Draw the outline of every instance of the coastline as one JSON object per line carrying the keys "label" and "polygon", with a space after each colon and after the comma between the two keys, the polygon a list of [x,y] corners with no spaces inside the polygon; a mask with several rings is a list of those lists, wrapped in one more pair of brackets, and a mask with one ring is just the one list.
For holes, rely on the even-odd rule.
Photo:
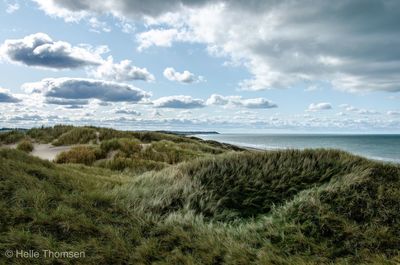
{"label": "coastline", "polygon": [[[259,146],[262,144],[247,144],[242,142],[232,141],[221,139],[224,135],[231,136],[231,134],[218,134],[217,138],[213,137],[206,137],[211,135],[204,134],[200,135],[194,135],[194,136],[204,140],[209,140],[216,141],[220,143],[233,145],[244,149],[250,151],[255,151],[259,152],[268,151],[278,151],[292,149],[296,150],[313,149],[332,149],[347,152],[353,155],[359,156],[367,159],[376,161],[381,162],[395,164],[400,164],[400,157],[388,157],[371,154],[366,153],[360,151],[361,149],[357,151],[344,148],[338,145],[337,147],[323,146],[311,146],[293,147],[289,147],[283,146],[279,147],[273,146],[269,147],[265,146],[265,147]],[[247,140],[252,136],[261,136],[254,134],[242,134],[247,136]],[[290,135],[278,135],[266,135],[265,136],[273,137],[280,136],[287,137]],[[328,135],[331,137],[344,137],[344,135]],[[312,137],[316,136],[311,134],[309,135],[303,135],[303,137]],[[388,135],[373,135],[374,137],[379,136],[384,137]],[[393,135],[397,137],[400,137],[400,135]],[[366,141],[366,146],[368,143]]]}

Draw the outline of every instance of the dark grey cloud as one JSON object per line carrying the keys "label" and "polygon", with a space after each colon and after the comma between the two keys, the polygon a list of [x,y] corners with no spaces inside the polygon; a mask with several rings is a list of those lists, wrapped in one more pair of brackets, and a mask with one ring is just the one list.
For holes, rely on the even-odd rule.
{"label": "dark grey cloud", "polygon": [[[400,50],[400,0],[343,0],[337,1],[315,0],[253,0],[249,1],[235,0],[229,1],[197,0],[153,0],[147,1],[131,0],[106,1],[74,0],[35,0],[47,14],[60,17],[89,14],[110,13],[120,17],[138,19],[151,16],[153,20],[147,32],[139,33],[138,37],[139,45],[143,49],[154,45],[169,46],[174,42],[198,42],[206,44],[212,51],[248,68],[253,77],[238,84],[243,90],[257,90],[292,87],[301,83],[330,82],[334,88],[350,91],[376,91],[399,92]],[[169,11],[175,15],[170,19],[159,19]]]}
{"label": "dark grey cloud", "polygon": [[36,33],[25,37],[22,39],[10,39],[5,41],[0,48],[0,56],[7,59],[12,62],[19,63],[29,66],[33,66],[57,69],[67,69],[76,68],[93,65],[98,65],[103,61],[99,55],[84,48],[73,46],[67,42],[59,41],[53,41],[46,33]]}
{"label": "dark grey cloud", "polygon": [[201,6],[211,1],[212,0],[150,0],[146,1],[136,0],[101,1],[81,0],[32,0],[39,4],[40,8],[51,14],[60,16],[67,15],[59,9],[64,9],[70,12],[88,12],[86,11],[97,13],[112,13],[116,15],[123,15],[132,18],[141,18],[144,16],[157,16],[167,12],[172,12],[178,10],[183,6],[196,7]]}
{"label": "dark grey cloud", "polygon": [[33,83],[27,83],[22,86],[26,91],[34,93],[42,93],[46,98],[50,98],[50,102],[56,99],[78,100],[97,99],[106,102],[131,102],[136,103],[150,96],[151,94],[131,85],[127,84],[91,79],[74,78],[49,78]]}
{"label": "dark grey cloud", "polygon": [[204,101],[200,99],[195,99],[189,96],[178,95],[176,96],[169,96],[160,98],[153,101],[153,105],[157,108],[170,108],[185,109],[200,108],[205,107]]}
{"label": "dark grey cloud", "polygon": [[45,99],[45,103],[49,104],[60,105],[68,105],[75,106],[82,105],[86,105],[90,102],[88,100],[84,99],[72,99],[58,98],[48,97]]}
{"label": "dark grey cloud", "polygon": [[10,94],[8,90],[0,87],[0,103],[16,103],[21,101],[21,100],[17,98],[11,94]]}

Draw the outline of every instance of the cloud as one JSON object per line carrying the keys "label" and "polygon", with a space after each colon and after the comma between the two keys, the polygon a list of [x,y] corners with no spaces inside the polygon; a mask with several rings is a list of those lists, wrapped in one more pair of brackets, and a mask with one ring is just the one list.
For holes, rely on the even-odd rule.
{"label": "cloud", "polygon": [[24,114],[22,115],[18,115],[11,117],[10,117],[9,121],[14,121],[16,122],[21,121],[25,122],[26,121],[40,121],[45,119],[45,117],[43,117],[37,114]]}
{"label": "cloud", "polygon": [[97,65],[101,63],[102,59],[99,54],[82,47],[73,46],[67,42],[59,41],[53,41],[46,33],[36,33],[25,37],[22,39],[10,39],[5,41],[0,47],[0,56],[10,61],[10,62],[19,63],[29,66],[34,66],[55,69],[67,69],[78,68],[86,66]]}
{"label": "cloud", "polygon": [[176,0],[139,2],[124,0],[111,2],[107,1],[71,0],[55,1],[36,0],[44,11],[53,16],[69,18],[74,14],[78,17],[84,13],[111,14],[118,17],[137,19],[147,18],[151,23],[148,30],[137,35],[140,49],[144,49],[154,45],[159,46],[170,46],[175,42],[191,42],[204,43],[213,54],[244,65],[253,76],[239,83],[242,89],[257,90],[292,87],[300,83],[316,83],[327,80],[335,88],[350,91],[376,90],[393,92],[400,91],[398,72],[400,68],[400,54],[397,48],[400,43],[400,29],[399,2],[379,0],[366,2],[361,0],[328,2],[311,0],[297,1],[286,0],[282,1],[216,1],[207,0],[191,1]]}
{"label": "cloud", "polygon": [[47,104],[62,105],[70,105],[72,106],[85,105],[89,104],[89,101],[85,99],[72,99],[58,98],[48,97],[45,99],[45,103]]}
{"label": "cloud", "polygon": [[9,14],[11,14],[15,12],[20,9],[20,5],[16,2],[14,3],[6,3],[7,6],[6,11]]}
{"label": "cloud", "polygon": [[311,103],[308,108],[307,111],[315,111],[328,110],[332,109],[332,105],[329,103],[323,102],[321,103]]}
{"label": "cloud", "polygon": [[140,50],[153,46],[169,47],[175,42],[193,42],[205,44],[212,55],[221,56],[234,63],[245,66],[253,76],[238,83],[241,88],[247,90],[258,90],[293,87],[299,84],[317,84],[322,81],[328,82],[335,88],[347,91],[381,91],[396,92],[400,91],[398,72],[400,68],[400,30],[399,1],[379,0],[374,1],[352,0],[329,2],[321,0],[292,1],[256,0],[250,2],[237,0],[227,1],[198,0],[194,1],[177,0],[155,1],[123,0],[115,1],[65,0],[35,0],[47,14],[72,20],[97,14],[111,14],[119,18],[127,18],[147,21],[147,30],[137,34]]}
{"label": "cloud", "polygon": [[357,112],[358,114],[365,115],[374,115],[381,114],[378,111],[372,110],[363,109],[359,109]]}
{"label": "cloud", "polygon": [[153,110],[151,113],[151,117],[156,118],[158,118],[162,116],[162,114],[157,110]]}
{"label": "cloud", "polygon": [[88,17],[90,12],[87,10],[83,10],[85,9],[83,5],[79,7],[79,2],[75,3],[76,8],[73,7],[73,5],[68,5],[66,2],[65,5],[59,1],[55,0],[32,0],[37,3],[40,9],[44,11],[48,16],[62,18],[67,22],[76,22],[86,17]]}
{"label": "cloud", "polygon": [[50,98],[53,102],[55,98],[61,99],[74,100],[96,99],[107,102],[131,102],[136,103],[149,97],[151,94],[133,86],[128,84],[119,83],[107,81],[81,78],[47,78],[38,82],[30,83],[25,83],[22,88],[31,93],[42,93],[46,98]]}
{"label": "cloud", "polygon": [[205,79],[201,76],[196,76],[192,73],[187,70],[184,70],[182,73],[175,71],[175,69],[171,67],[168,67],[167,69],[166,67],[163,73],[164,77],[171,81],[175,81],[188,84],[191,83],[199,82],[204,80]]}
{"label": "cloud", "polygon": [[266,109],[279,107],[274,103],[264,98],[256,98],[244,99],[240,96],[224,96],[216,94],[213,94],[207,99],[206,104],[209,105],[236,106],[243,107],[250,109]]}
{"label": "cloud", "polygon": [[68,106],[64,106],[64,108],[69,109],[81,109],[85,108],[81,105],[66,105]]}
{"label": "cloud", "polygon": [[118,63],[113,63],[113,59],[110,55],[106,61],[105,61],[99,66],[94,70],[90,72],[90,76],[91,75],[96,78],[110,80],[119,82],[124,81],[142,80],[145,81],[155,81],[155,76],[148,72],[147,68],[141,68],[134,66],[130,60],[123,60]]}
{"label": "cloud", "polygon": [[240,99],[240,97],[226,97],[221,95],[215,94],[213,94],[207,99],[206,104],[209,105],[227,105],[233,98],[237,99]]}
{"label": "cloud", "polygon": [[387,115],[396,116],[400,116],[400,111],[387,111]]}
{"label": "cloud", "polygon": [[0,103],[16,103],[21,101],[21,100],[17,98],[11,94],[10,94],[9,90],[5,89],[0,87]]}
{"label": "cloud", "polygon": [[184,109],[201,108],[205,106],[203,100],[199,99],[195,99],[189,96],[179,95],[175,96],[172,96],[162,97],[153,101],[153,105],[157,108],[175,108]]}
{"label": "cloud", "polygon": [[91,28],[90,30],[93,32],[99,33],[102,32],[111,32],[111,28],[108,26],[106,22],[100,21],[95,17],[91,17],[88,21],[88,25],[89,24]]}
{"label": "cloud", "polygon": [[133,0],[111,1],[72,0],[33,0],[38,4],[41,9],[49,15],[62,18],[68,21],[75,21],[91,14],[108,14],[110,13],[116,16],[126,16],[135,19],[142,18],[145,16],[152,16],[156,17],[163,13],[173,11],[180,10],[184,5],[193,7],[202,5],[209,1],[201,0],[188,1],[182,0],[172,0],[150,1]]}
{"label": "cloud", "polygon": [[241,105],[247,108],[252,109],[271,108],[275,108],[278,106],[274,103],[273,103],[270,101],[263,98],[256,98],[252,99],[243,99],[241,100],[239,105]]}
{"label": "cloud", "polygon": [[116,114],[126,114],[136,116],[140,116],[143,114],[140,112],[135,110],[123,109],[115,109],[114,112]]}
{"label": "cloud", "polygon": [[381,114],[378,111],[374,110],[370,110],[357,108],[348,104],[342,104],[338,107],[344,108],[345,111],[350,112],[351,112],[362,115],[374,115]]}
{"label": "cloud", "polygon": [[179,31],[176,29],[151,29],[151,30],[137,34],[136,39],[139,44],[137,51],[141,51],[148,48],[152,46],[165,47],[171,47],[174,41],[190,41],[190,37],[186,31]]}

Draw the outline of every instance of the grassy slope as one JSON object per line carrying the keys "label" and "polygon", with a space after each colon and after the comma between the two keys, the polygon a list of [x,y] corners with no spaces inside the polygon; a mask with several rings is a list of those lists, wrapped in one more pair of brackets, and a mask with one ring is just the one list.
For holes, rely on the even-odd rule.
{"label": "grassy slope", "polygon": [[[73,261],[82,264],[318,264],[330,263],[355,264],[395,264],[400,262],[399,250],[400,246],[400,168],[396,165],[378,163],[337,151],[319,150],[272,152],[232,152],[226,147],[209,145],[191,138],[184,138],[191,150],[202,147],[199,158],[182,159],[187,162],[169,164],[161,170],[139,174],[133,170],[118,171],[95,166],[90,167],[78,164],[65,164],[59,165],[32,157],[21,151],[4,149],[0,151],[0,252],[9,249],[40,249],[86,251],[86,259]],[[134,137],[141,141],[161,146],[155,151],[163,153],[180,146],[179,136],[169,135],[167,145],[163,144],[161,135],[148,133],[133,136],[126,132],[107,131],[107,139]],[[52,264],[53,260],[8,260],[0,255],[0,264]],[[54,138],[38,133],[49,141],[54,141],[64,133]],[[128,155],[127,159],[137,159]]]}

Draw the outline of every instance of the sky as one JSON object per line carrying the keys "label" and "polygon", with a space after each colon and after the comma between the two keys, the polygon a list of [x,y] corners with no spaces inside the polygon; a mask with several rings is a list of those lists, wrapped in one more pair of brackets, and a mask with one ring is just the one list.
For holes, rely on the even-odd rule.
{"label": "sky", "polygon": [[58,124],[91,125],[133,130],[213,130],[221,132],[346,133],[400,133],[400,0],[342,0],[336,1],[300,0],[252,0],[248,1],[190,0],[105,0],[101,1],[79,0],[0,0],[0,127],[20,127],[25,128]]}

